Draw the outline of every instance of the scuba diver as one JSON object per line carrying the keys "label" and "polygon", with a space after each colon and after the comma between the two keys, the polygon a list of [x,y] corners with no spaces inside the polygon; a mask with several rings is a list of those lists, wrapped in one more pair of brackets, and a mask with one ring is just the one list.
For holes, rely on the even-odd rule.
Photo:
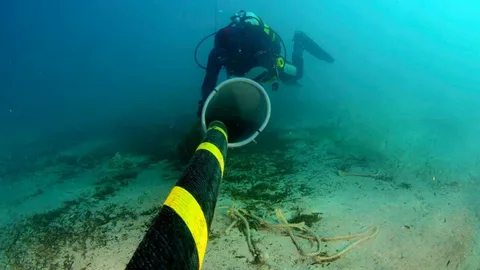
{"label": "scuba diver", "polygon": [[[202,86],[202,98],[199,102],[197,115],[200,116],[203,105],[209,95],[217,85],[218,76],[222,67],[226,69],[227,77],[248,77],[259,83],[272,83],[272,90],[276,91],[279,86],[278,81],[288,84],[296,84],[298,80],[302,78],[304,70],[303,50],[305,50],[317,59],[332,63],[334,59],[302,31],[295,31],[293,39],[293,50],[291,62],[287,61],[285,45],[279,35],[259,17],[253,13],[242,10],[232,16],[230,24],[216,32],[204,38],[199,44],[195,52],[195,58],[199,45],[207,38],[214,35],[214,47],[209,54],[207,66],[203,67],[197,63],[201,67],[207,69]],[[283,44],[284,56],[280,55]]]}

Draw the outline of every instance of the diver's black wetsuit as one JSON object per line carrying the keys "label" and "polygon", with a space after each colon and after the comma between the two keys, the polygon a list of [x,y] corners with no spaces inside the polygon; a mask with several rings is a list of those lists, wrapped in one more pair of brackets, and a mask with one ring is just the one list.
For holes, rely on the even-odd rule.
{"label": "diver's black wetsuit", "polygon": [[[267,70],[266,74],[253,79],[261,83],[278,79],[285,83],[293,83],[300,79],[303,75],[303,51],[306,50],[318,59],[332,63],[334,59],[305,34],[300,31],[296,31],[293,38],[294,44],[294,49],[292,55],[292,63],[287,61],[281,57],[281,39],[272,29],[261,22],[261,25],[243,24],[240,26],[232,24],[219,30],[215,36],[214,46],[209,55],[205,77],[202,86],[202,99],[200,102],[199,113],[204,102],[216,86],[220,70],[225,66],[228,77],[233,76],[242,77],[254,67],[262,67]],[[280,57],[286,63],[291,64],[297,69],[294,75],[285,73],[282,66],[280,68],[277,62]]]}
{"label": "diver's black wetsuit", "polygon": [[[202,87],[202,97],[204,101],[215,87],[216,87],[219,73],[222,67],[226,68],[228,77],[233,76],[243,76],[253,67],[265,67],[269,72],[273,72],[276,58],[280,56],[281,50],[279,37],[272,41],[270,36],[265,33],[261,27],[250,25],[243,27],[236,27],[231,25],[219,30],[215,36],[214,46],[209,55],[206,72]],[[274,74],[267,74],[268,78]]]}

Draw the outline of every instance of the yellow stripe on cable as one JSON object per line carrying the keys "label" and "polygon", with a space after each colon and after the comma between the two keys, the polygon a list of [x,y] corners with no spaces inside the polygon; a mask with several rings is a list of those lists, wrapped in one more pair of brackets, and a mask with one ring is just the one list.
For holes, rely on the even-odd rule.
{"label": "yellow stripe on cable", "polygon": [[201,207],[196,200],[188,191],[181,187],[175,186],[170,193],[164,204],[173,209],[182,219],[186,224],[190,231],[194,239],[198,253],[199,265],[199,269],[202,269],[202,266],[206,249],[208,238],[208,231],[206,219],[202,210]]}
{"label": "yellow stripe on cable", "polygon": [[218,147],[211,143],[207,142],[203,142],[197,147],[196,151],[201,150],[205,150],[209,152],[214,155],[218,162],[220,166],[221,171],[221,175],[223,178],[224,166],[224,159],[222,154]]}
{"label": "yellow stripe on cable", "polygon": [[225,130],[217,126],[214,126],[208,129],[209,130],[214,130],[212,129],[220,131],[224,136],[227,142],[228,142],[228,137]]}

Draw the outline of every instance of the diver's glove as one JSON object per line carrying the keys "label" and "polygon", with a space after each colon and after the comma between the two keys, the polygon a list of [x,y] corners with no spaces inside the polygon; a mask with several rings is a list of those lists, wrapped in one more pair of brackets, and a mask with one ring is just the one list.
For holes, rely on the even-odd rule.
{"label": "diver's glove", "polygon": [[198,102],[197,113],[197,117],[199,117],[200,119],[202,112],[205,101],[203,100],[199,100]]}

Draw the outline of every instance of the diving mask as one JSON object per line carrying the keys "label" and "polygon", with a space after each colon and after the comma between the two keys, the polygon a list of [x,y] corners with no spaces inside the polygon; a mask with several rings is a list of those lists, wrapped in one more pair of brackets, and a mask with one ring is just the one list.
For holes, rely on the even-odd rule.
{"label": "diving mask", "polygon": [[231,15],[230,19],[233,24],[237,24],[241,22],[242,18],[244,18],[246,16],[246,12],[243,10],[241,10],[239,11],[232,16]]}

